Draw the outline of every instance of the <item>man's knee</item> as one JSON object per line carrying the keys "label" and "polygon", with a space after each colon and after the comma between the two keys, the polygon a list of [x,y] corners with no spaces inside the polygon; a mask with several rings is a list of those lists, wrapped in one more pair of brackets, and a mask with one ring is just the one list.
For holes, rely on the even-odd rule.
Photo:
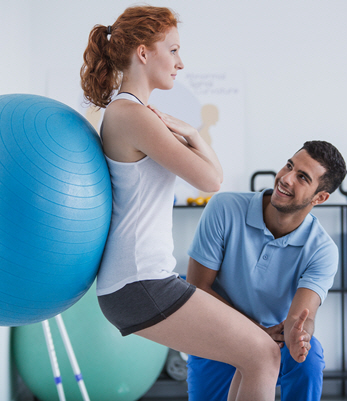
{"label": "man's knee", "polygon": [[323,370],[325,367],[324,356],[323,349],[319,341],[314,337],[312,337],[311,342],[311,348],[305,361],[302,365],[302,372],[306,377],[310,377],[314,375],[314,376],[322,374]]}
{"label": "man's knee", "polygon": [[311,348],[306,359],[303,363],[297,363],[290,355],[286,346],[282,350],[282,365],[278,384],[281,384],[281,399],[285,401],[319,401],[321,398],[323,379],[323,370],[325,366],[323,354],[323,350],[319,342],[316,338],[312,337],[311,342]]}
{"label": "man's knee", "polygon": [[321,345],[319,341],[314,337],[312,337],[310,344],[311,344],[311,348],[308,354],[304,363],[300,364],[302,366],[303,370],[312,371],[318,372],[323,370],[325,366],[324,359],[323,350]]}
{"label": "man's knee", "polygon": [[323,350],[321,345],[319,341],[314,337],[312,337],[311,342],[311,348],[307,356],[306,360],[302,363],[298,363],[293,360],[290,355],[287,349],[282,352],[282,375],[287,375],[291,373],[300,375],[300,381],[305,380],[309,380],[312,378],[316,381],[322,374],[323,370],[325,366]]}

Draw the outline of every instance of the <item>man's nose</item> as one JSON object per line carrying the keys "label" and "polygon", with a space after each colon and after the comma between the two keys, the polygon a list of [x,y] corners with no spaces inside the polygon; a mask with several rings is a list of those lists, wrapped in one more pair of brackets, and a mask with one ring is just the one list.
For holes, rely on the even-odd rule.
{"label": "man's nose", "polygon": [[295,173],[292,171],[291,171],[287,173],[282,177],[282,182],[289,185],[292,185],[295,177]]}

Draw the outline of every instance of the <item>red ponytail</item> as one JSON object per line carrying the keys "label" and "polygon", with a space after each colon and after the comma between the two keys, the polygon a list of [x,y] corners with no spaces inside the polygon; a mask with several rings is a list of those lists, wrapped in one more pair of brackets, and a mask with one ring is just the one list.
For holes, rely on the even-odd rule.
{"label": "red ponytail", "polygon": [[141,44],[151,48],[157,42],[162,40],[167,30],[172,27],[177,27],[178,18],[169,8],[148,6],[138,7],[136,6],[127,8],[122,15],[120,15],[109,31],[107,27],[100,25],[96,25],[92,30],[89,36],[88,44],[83,56],[84,60],[80,73],[81,79],[81,85],[84,92],[84,97],[90,102],[99,107],[104,108],[110,103],[114,92],[120,87],[122,79],[122,72],[129,67],[131,55],[136,48]]}

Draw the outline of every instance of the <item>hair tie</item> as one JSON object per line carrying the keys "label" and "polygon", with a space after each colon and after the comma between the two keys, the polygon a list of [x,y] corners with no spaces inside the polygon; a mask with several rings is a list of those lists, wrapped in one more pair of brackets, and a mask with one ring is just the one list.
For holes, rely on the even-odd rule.
{"label": "hair tie", "polygon": [[110,35],[111,34],[112,26],[109,25],[107,29],[107,35]]}

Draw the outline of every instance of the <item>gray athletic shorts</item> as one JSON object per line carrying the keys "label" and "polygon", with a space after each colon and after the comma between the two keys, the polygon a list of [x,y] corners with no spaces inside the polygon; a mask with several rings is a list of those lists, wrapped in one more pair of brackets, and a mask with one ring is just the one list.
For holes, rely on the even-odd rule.
{"label": "gray athletic shorts", "polygon": [[154,325],[165,319],[179,309],[192,295],[197,288],[193,285],[188,283],[180,277],[172,276],[165,279],[147,280],[131,283],[111,294],[103,295],[98,297],[99,304],[102,311],[105,316],[112,324],[118,328],[123,336],[127,335]]}

